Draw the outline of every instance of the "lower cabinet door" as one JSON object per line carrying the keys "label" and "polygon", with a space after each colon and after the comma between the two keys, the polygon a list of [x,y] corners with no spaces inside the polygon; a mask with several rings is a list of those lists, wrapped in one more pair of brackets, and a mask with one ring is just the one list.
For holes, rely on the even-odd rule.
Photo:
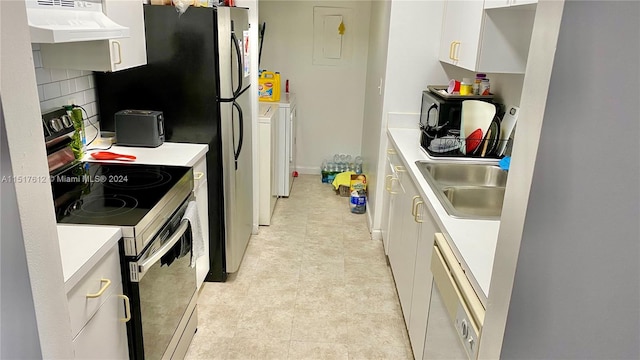
{"label": "lower cabinet door", "polygon": [[420,227],[420,235],[418,238],[413,283],[413,288],[410,318],[408,332],[414,355],[416,359],[422,359],[423,355],[425,336],[427,324],[433,277],[430,268],[434,240],[433,242],[434,235],[438,230],[426,204],[422,204],[416,208],[418,215],[422,220]]}
{"label": "lower cabinet door", "polygon": [[101,307],[80,332],[73,341],[73,345],[76,359],[129,359],[128,349],[126,323],[120,320],[125,318],[125,307],[123,299],[116,294],[111,294]]}

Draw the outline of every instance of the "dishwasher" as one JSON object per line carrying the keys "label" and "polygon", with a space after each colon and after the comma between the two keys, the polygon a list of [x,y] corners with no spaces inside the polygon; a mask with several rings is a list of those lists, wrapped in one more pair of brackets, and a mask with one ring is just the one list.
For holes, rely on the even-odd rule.
{"label": "dishwasher", "polygon": [[443,234],[437,232],[435,236],[431,262],[431,269],[433,276],[433,281],[423,356],[423,360],[444,359],[477,359],[479,341],[485,310],[471,285]]}

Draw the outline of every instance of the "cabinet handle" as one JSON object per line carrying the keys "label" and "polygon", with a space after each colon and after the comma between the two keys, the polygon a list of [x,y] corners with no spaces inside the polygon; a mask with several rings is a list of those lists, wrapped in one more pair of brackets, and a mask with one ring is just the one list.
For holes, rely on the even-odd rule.
{"label": "cabinet handle", "polygon": [[194,176],[194,180],[199,180],[203,178],[204,177],[204,173],[202,172],[195,172]]}
{"label": "cabinet handle", "polygon": [[453,41],[450,44],[450,46],[449,59],[454,60],[455,60],[453,56],[453,52],[454,44],[457,42]]}
{"label": "cabinet handle", "polygon": [[456,41],[453,43],[454,45],[453,57],[452,60],[457,61],[459,61],[458,55],[459,49],[459,47],[461,43],[462,42]]}
{"label": "cabinet handle", "polygon": [[106,290],[110,285],[111,283],[112,282],[108,279],[101,279],[101,283],[104,283],[99,291],[100,292],[98,292],[94,294],[86,294],[86,298],[96,298],[101,296]]}
{"label": "cabinet handle", "polygon": [[419,199],[420,197],[421,196],[417,195],[412,198],[411,209],[411,213],[414,217],[415,215],[415,200]]}
{"label": "cabinet handle", "polygon": [[113,45],[117,45],[118,59],[118,61],[113,63],[115,64],[113,65],[118,65],[122,63],[121,46],[120,42],[115,40],[113,41]]}
{"label": "cabinet handle", "polygon": [[391,155],[395,155],[397,154],[395,150],[396,149],[390,149],[392,148],[388,149],[387,150],[387,154]]}
{"label": "cabinet handle", "polygon": [[405,166],[399,165],[398,165],[393,168],[397,171],[395,172],[406,172],[406,170]]}
{"label": "cabinet handle", "polygon": [[389,192],[391,192],[391,189],[389,184],[390,180],[391,178],[392,180],[393,175],[386,175],[385,177],[384,186],[385,184],[385,189]]}
{"label": "cabinet handle", "polygon": [[121,318],[120,321],[123,322],[128,322],[131,318],[130,302],[129,298],[125,295],[118,294],[120,295],[117,296],[125,301],[125,318]]}
{"label": "cabinet handle", "polygon": [[423,221],[423,219],[422,218],[418,216],[418,207],[423,204],[424,204],[424,201],[421,200],[421,201],[416,202],[415,207],[414,221],[418,223],[422,223]]}
{"label": "cabinet handle", "polygon": [[398,178],[394,177],[391,175],[386,175],[390,177],[389,186],[387,187],[387,191],[391,194],[397,194],[397,192],[392,191],[393,183],[396,180],[398,180]]}

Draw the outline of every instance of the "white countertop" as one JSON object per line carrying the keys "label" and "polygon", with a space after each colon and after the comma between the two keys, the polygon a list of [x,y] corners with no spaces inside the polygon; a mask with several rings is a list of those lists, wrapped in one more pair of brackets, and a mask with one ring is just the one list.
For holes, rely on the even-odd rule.
{"label": "white countertop", "polygon": [[463,269],[468,270],[469,279],[474,287],[482,303],[486,305],[489,290],[498,233],[500,222],[495,220],[478,220],[454,218],[449,216],[437,197],[415,164],[416,160],[430,160],[436,162],[440,160],[431,158],[422,150],[419,144],[420,131],[416,129],[396,128],[389,128],[388,133],[395,147],[399,150],[399,154],[407,166],[408,172],[421,193],[422,197],[429,200],[431,212],[440,229],[445,235],[458,259],[462,263]]}
{"label": "white countertop", "polygon": [[[101,150],[88,150],[83,160],[95,162],[97,161],[115,163],[131,163],[157,165],[182,166],[192,167],[208,150],[208,144],[175,143],[166,142],[158,147],[151,148],[120,146],[114,145],[109,149],[105,151],[121,154],[133,155],[138,158],[134,161],[108,160],[95,160],[89,155],[94,152],[103,151]],[[90,144],[89,149],[95,146]]]}
{"label": "white countertop", "polygon": [[68,225],[58,225],[57,230],[62,262],[64,280],[65,292],[70,291],[87,273],[119,240],[122,236],[120,228],[116,227],[102,226]]}

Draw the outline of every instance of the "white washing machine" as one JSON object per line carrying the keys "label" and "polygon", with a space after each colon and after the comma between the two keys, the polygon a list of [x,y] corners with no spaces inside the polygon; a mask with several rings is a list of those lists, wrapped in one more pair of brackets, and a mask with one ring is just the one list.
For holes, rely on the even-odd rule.
{"label": "white washing machine", "polygon": [[279,154],[277,163],[278,181],[277,186],[278,196],[285,197],[289,197],[294,178],[297,174],[296,169],[296,134],[297,108],[295,94],[291,93],[282,94],[279,104],[278,115],[279,138],[278,149]]}
{"label": "white washing machine", "polygon": [[279,105],[276,103],[260,103],[259,110],[259,162],[259,196],[258,200],[259,214],[259,225],[270,225],[270,220],[274,210],[279,194],[279,185],[278,180],[280,176],[277,169],[280,156],[279,151],[279,143],[281,142],[279,125]]}

